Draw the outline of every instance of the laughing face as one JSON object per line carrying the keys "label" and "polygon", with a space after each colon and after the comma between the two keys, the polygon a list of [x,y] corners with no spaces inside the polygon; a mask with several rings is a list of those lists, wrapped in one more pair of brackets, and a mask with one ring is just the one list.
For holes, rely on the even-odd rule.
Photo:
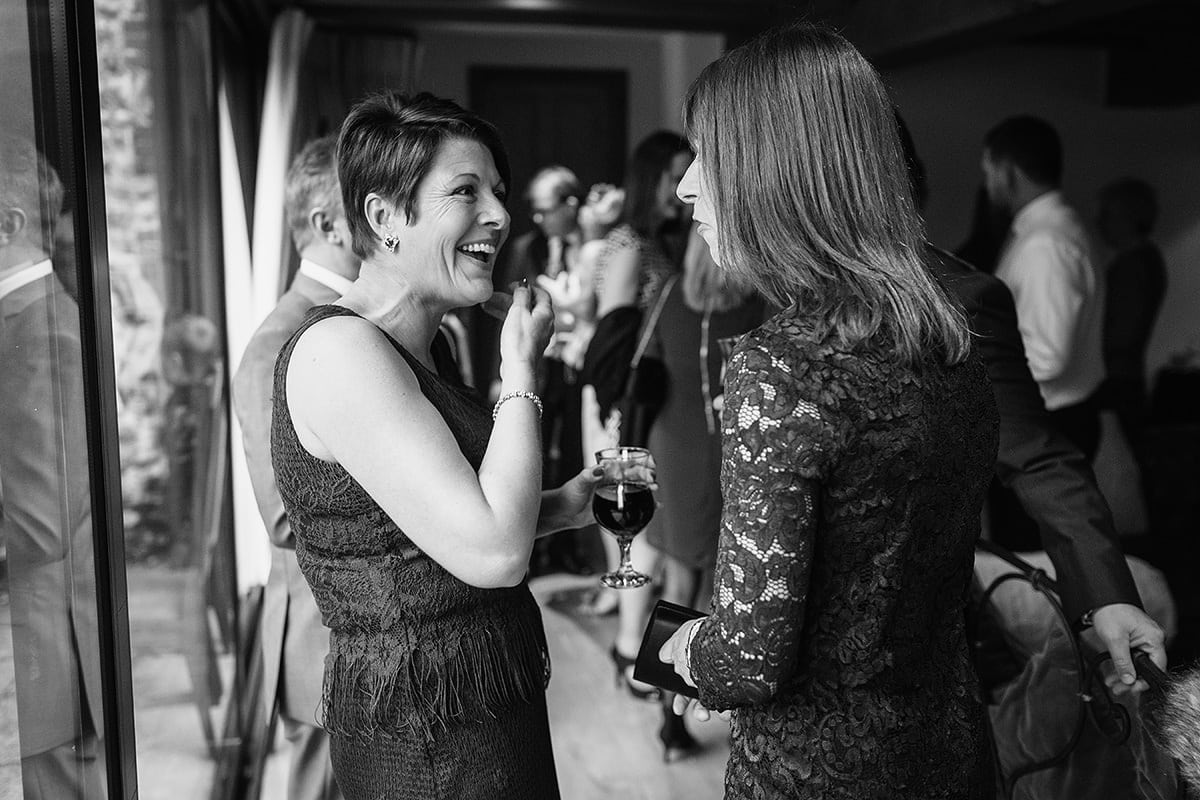
{"label": "laughing face", "polygon": [[498,251],[509,233],[510,217],[504,206],[506,191],[489,149],[472,140],[454,139],[441,146],[428,172],[417,187],[413,219],[395,233],[400,240],[396,252],[413,270],[411,277],[425,295],[445,301],[452,307],[462,307],[481,303],[492,294],[492,271]]}

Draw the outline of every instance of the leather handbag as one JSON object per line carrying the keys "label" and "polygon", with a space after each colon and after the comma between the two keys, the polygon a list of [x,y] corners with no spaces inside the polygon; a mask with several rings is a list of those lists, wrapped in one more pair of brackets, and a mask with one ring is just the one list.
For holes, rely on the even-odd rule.
{"label": "leather handbag", "polygon": [[658,600],[651,613],[635,662],[633,676],[635,680],[650,684],[667,691],[678,693],[693,698],[699,697],[696,688],[689,685],[674,671],[673,665],[662,662],[658,656],[660,649],[685,622],[707,616],[697,610],[662,600]]}

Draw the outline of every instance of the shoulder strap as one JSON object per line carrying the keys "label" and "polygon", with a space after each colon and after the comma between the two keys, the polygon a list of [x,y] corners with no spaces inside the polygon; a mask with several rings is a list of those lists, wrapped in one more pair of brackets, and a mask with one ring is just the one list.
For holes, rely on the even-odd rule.
{"label": "shoulder strap", "polygon": [[678,274],[673,274],[667,279],[659,293],[654,306],[643,330],[640,340],[631,360],[631,367],[637,368],[653,335],[667,298],[678,278]]}

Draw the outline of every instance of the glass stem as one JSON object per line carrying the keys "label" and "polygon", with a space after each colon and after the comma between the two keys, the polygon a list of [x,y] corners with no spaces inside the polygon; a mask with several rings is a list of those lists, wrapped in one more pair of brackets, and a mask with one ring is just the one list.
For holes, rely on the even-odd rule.
{"label": "glass stem", "polygon": [[620,552],[620,572],[632,571],[630,559],[630,551],[633,537],[629,536],[619,536],[618,541]]}

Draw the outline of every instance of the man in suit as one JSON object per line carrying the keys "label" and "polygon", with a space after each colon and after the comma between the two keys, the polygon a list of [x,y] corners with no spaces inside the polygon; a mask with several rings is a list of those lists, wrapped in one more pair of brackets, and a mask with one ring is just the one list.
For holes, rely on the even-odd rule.
{"label": "man in suit", "polygon": [[1088,459],[1052,425],[1026,361],[1013,298],[1001,281],[936,248],[930,248],[932,267],[966,311],[975,340],[993,386],[1000,418],[1000,443],[995,473],[1038,524],[1042,545],[1053,562],[1064,610],[1077,627],[1091,627],[1113,658],[1115,667],[1127,684],[1134,682],[1129,647],[1147,647],[1161,667],[1166,663],[1163,631],[1142,609],[1139,595],[1117,540],[1110,509],[1098,489]]}
{"label": "man in suit", "polygon": [[[1089,629],[1112,657],[1116,675],[1126,687],[1135,683],[1130,647],[1144,647],[1161,667],[1167,665],[1163,631],[1142,609],[1141,599],[1119,545],[1111,512],[1097,485],[1088,458],[1052,423],[1027,361],[1013,297],[1003,282],[930,244],[926,261],[963,307],[993,388],[1000,420],[1000,438],[996,469],[997,478],[1013,491],[1028,514],[1038,523],[1042,546],[1054,564],[1063,608],[1077,629]],[[916,204],[922,206],[928,193],[924,170],[906,125],[897,117]]]}
{"label": "man in suit", "polygon": [[[586,193],[574,172],[564,166],[554,165],[539,170],[530,182],[525,195],[534,229],[512,240],[505,248],[493,273],[495,291],[509,293],[523,280],[535,287],[539,277],[554,279],[576,271],[583,239],[578,216]],[[560,357],[561,351],[551,348],[543,362],[538,389],[543,402],[542,439],[545,450],[544,485],[554,487],[583,467],[580,387],[575,380],[575,370]],[[561,534],[536,544],[534,555],[534,570],[540,572],[560,568],[575,571],[583,568],[582,540],[574,534]],[[477,371],[478,387],[494,396],[498,393],[499,379],[498,342],[499,322],[478,313],[480,364],[486,365],[486,371]],[[557,333],[564,333],[564,317],[559,315]]]}
{"label": "man in suit", "polygon": [[99,651],[93,540],[78,307],[55,272],[75,270],[74,262],[51,263],[52,229],[62,204],[63,189],[55,173],[29,141],[7,136],[0,139],[0,541],[6,550],[21,769],[25,800],[59,800],[63,798],[102,798],[105,794],[98,730],[102,730]]}
{"label": "man in suit", "polygon": [[[585,193],[576,175],[568,168],[556,165],[543,168],[532,179],[526,191],[526,197],[534,229],[512,240],[504,250],[493,274],[493,285],[496,291],[510,293],[524,279],[533,287],[540,275],[555,278],[563,272],[570,272],[575,265],[583,242],[578,217]],[[487,377],[492,381],[498,380],[499,364],[490,338],[498,335],[498,323],[491,321],[489,343],[486,361],[488,368]]]}
{"label": "man in suit", "polygon": [[329,638],[310,590],[299,569],[294,552],[294,539],[276,485],[270,455],[270,435],[274,365],[280,349],[299,327],[308,309],[337,300],[358,275],[359,261],[353,253],[336,173],[335,136],[310,141],[293,160],[287,178],[286,197],[288,225],[302,262],[292,284],[250,340],[233,381],[234,407],[242,427],[244,448],[257,504],[272,543],[272,566],[264,596],[262,640],[264,651],[264,696],[270,712],[276,705],[292,750],[288,792],[289,800],[337,800],[341,797],[330,765],[328,736],[314,718],[321,699],[325,655]]}

